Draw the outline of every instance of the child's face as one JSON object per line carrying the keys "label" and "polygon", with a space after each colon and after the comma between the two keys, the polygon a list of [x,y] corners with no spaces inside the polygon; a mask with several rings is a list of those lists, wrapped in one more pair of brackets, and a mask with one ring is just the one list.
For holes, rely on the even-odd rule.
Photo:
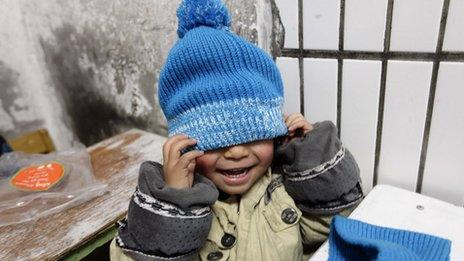
{"label": "child's face", "polygon": [[[230,195],[240,195],[245,193],[253,186],[256,181],[264,175],[272,162],[274,146],[273,140],[261,140],[253,142],[237,145],[217,150],[207,151],[201,156],[196,159],[196,169],[202,174],[208,178],[221,190]],[[234,168],[236,172],[231,172]]]}

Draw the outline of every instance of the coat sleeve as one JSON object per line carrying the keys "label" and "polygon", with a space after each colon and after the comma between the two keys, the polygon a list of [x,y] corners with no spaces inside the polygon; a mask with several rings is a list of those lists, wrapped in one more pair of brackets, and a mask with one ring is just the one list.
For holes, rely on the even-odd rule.
{"label": "coat sleeve", "polygon": [[303,216],[300,222],[304,241],[306,245],[316,247],[327,238],[332,217],[337,214],[348,215],[360,201],[363,197],[359,168],[353,156],[342,144],[337,135],[337,129],[331,121],[325,121],[314,124],[314,129],[308,133],[304,137],[296,138],[285,144],[276,146],[274,162],[274,168],[283,175],[285,188],[287,192],[294,200],[297,206],[302,211]]}
{"label": "coat sleeve", "polygon": [[212,182],[200,175],[195,175],[193,188],[183,189],[176,189],[166,186],[163,178],[162,165],[156,162],[145,162],[141,165],[137,188],[130,201],[127,218],[119,223],[118,234],[115,240],[115,246],[111,250],[113,259],[123,260],[128,257],[137,260],[190,260],[197,255],[198,250],[203,246],[209,232],[212,220],[211,206],[216,200],[218,196],[218,191]]}

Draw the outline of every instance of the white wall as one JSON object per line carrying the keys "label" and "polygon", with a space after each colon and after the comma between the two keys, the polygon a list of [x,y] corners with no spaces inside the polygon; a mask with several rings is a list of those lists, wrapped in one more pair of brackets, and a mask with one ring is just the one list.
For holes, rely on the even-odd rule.
{"label": "white wall", "polygon": [[[300,112],[300,100],[304,101],[304,114],[311,122],[327,119],[337,122],[337,97],[341,97],[340,125],[342,142],[353,152],[360,166],[364,189],[369,192],[373,185],[377,138],[379,133],[377,184],[389,184],[415,191],[421,181],[421,193],[459,205],[464,205],[464,169],[462,149],[464,145],[464,138],[462,134],[464,118],[464,37],[462,30],[464,23],[464,0],[450,0],[442,51],[453,51],[459,60],[439,62],[433,106],[428,105],[430,89],[433,84],[433,56],[437,49],[444,0],[423,0],[393,1],[389,50],[397,55],[395,59],[389,60],[382,66],[381,54],[384,50],[388,4],[387,0],[372,1],[366,0],[345,0],[345,6],[343,34],[340,34],[340,11],[342,1],[303,0],[302,34],[304,51],[303,64],[304,98],[300,97],[300,80],[298,68],[299,55],[298,0],[276,0],[286,30],[284,55],[293,56],[278,58],[277,62],[282,71],[286,90],[286,112]],[[427,110],[432,111],[428,137],[423,144]],[[379,110],[382,76],[385,80],[384,106]],[[421,153],[424,147],[426,153],[421,165]],[[342,59],[347,53],[356,54],[348,59]],[[337,92],[338,83],[342,84],[341,94]],[[424,177],[417,177],[420,172]],[[422,164],[423,171],[419,170]]]}

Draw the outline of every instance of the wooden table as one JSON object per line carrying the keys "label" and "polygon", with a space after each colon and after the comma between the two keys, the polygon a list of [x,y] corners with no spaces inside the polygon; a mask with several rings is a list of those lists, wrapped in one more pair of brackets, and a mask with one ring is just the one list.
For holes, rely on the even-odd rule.
{"label": "wooden table", "polygon": [[97,179],[108,184],[108,193],[72,208],[35,221],[0,228],[0,260],[43,260],[64,258],[71,251],[75,251],[106,231],[113,226],[115,222],[125,216],[130,198],[136,187],[140,163],[146,160],[152,160],[162,162],[162,145],[167,138],[150,133],[133,129],[92,146],[88,150],[90,154],[95,175]]}
{"label": "wooden table", "polygon": [[[433,235],[448,239],[452,241],[450,260],[464,260],[464,208],[419,194],[391,186],[385,185],[377,185],[366,197],[363,201],[351,214],[350,218],[376,225],[419,232]],[[326,241],[311,258],[312,261],[328,259],[328,244]]]}

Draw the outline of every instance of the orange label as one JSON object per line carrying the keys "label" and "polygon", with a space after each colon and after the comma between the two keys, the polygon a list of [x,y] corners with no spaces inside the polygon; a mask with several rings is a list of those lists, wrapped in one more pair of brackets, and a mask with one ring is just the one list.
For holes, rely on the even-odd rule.
{"label": "orange label", "polygon": [[63,177],[64,173],[64,167],[60,163],[54,162],[46,163],[36,166],[31,166],[23,168],[14,175],[10,181],[10,184],[15,187],[22,190],[37,191],[46,191],[58,182]]}

